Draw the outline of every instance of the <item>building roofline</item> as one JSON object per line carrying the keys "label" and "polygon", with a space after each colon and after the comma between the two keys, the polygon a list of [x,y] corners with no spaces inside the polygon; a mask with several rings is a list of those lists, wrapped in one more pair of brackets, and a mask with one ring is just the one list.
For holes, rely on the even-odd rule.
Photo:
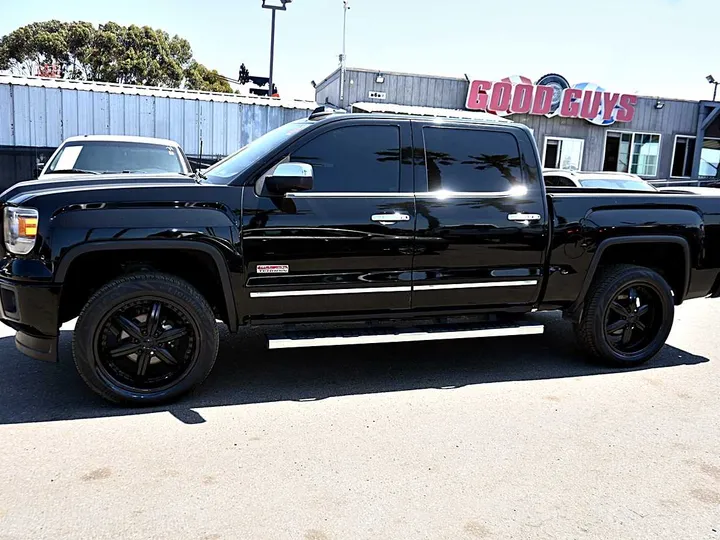
{"label": "building roofline", "polygon": [[421,77],[434,79],[453,80],[468,82],[464,77],[454,77],[444,76],[425,74],[402,72],[389,71],[377,69],[357,68],[346,68],[347,71],[351,71],[367,73],[373,73],[375,74],[380,73],[384,75],[411,76],[409,77]]}
{"label": "building roofline", "polygon": [[[468,82],[464,77],[456,78],[458,77],[431,75],[427,74],[389,71],[378,69],[371,69],[363,68],[349,67],[345,70],[357,72],[390,75],[419,77],[435,79]],[[680,102],[697,104],[702,100],[694,100],[690,99],[666,97],[657,95],[650,95],[636,94],[628,93],[639,98],[653,100],[660,100],[670,102]],[[331,78],[339,69],[326,78],[323,82]],[[708,104],[714,103],[709,100]],[[622,92],[624,95],[628,92]]]}
{"label": "building roofline", "polygon": [[338,67],[320,82],[316,85],[315,91],[320,90],[330,82],[337,76],[339,75],[341,71],[341,67]]}
{"label": "building roofline", "polygon": [[212,92],[172,88],[168,88],[90,81],[24,76],[8,75],[0,75],[0,85],[5,84],[15,86],[19,86],[53,88],[107,93],[112,94],[139,95],[190,100],[225,102],[309,110],[313,110],[317,105],[314,101],[258,96],[246,96],[232,93]]}

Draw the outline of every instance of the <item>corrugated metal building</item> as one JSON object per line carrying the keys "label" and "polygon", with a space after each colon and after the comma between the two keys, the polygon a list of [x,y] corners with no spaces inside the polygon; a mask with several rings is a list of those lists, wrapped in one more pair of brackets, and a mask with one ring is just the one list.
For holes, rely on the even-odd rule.
{"label": "corrugated metal building", "polygon": [[203,163],[210,163],[236,150],[267,132],[288,122],[308,116],[316,104],[310,101],[244,96],[232,94],[191,91],[115,84],[27,77],[0,76],[0,189],[33,176],[37,162],[47,158],[64,139],[71,136],[96,134],[149,136],[170,139],[179,143],[192,161],[197,162],[201,156],[201,141]]}
{"label": "corrugated metal building", "polygon": [[[543,115],[513,114],[510,119],[525,124],[533,130],[545,166],[595,171],[627,169],[651,181],[686,181],[690,178],[720,177],[718,166],[720,159],[720,115],[712,118],[710,111],[702,118],[710,120],[700,133],[699,115],[701,111],[718,109],[713,103],[649,97],[638,97],[632,121],[625,123],[616,122],[611,125],[597,125],[579,118],[548,117]],[[373,112],[398,112],[396,105],[416,108],[415,113],[425,114],[426,108],[452,109],[455,117],[460,110],[467,114],[469,79],[398,73],[364,69],[348,68],[345,73],[344,86],[341,93],[341,70],[335,71],[316,86],[316,102],[327,103],[351,110]],[[698,136],[704,143],[696,149],[695,141]]]}

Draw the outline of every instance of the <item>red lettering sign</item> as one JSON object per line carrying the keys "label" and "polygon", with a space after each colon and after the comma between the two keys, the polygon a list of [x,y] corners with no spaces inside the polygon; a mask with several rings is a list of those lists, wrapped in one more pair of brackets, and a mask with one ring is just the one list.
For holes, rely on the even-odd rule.
{"label": "red lettering sign", "polygon": [[637,104],[638,98],[632,95],[622,95],[620,98],[619,103],[621,110],[617,112],[616,120],[620,122],[631,122],[634,117],[635,112],[635,108]]}
{"label": "red lettering sign", "polygon": [[[528,78],[515,76],[496,82],[477,80],[471,82],[468,93],[466,107],[471,110],[484,111],[502,116],[517,114],[544,115],[551,117],[556,115],[567,118],[581,118],[599,125],[608,125],[614,122],[631,122],[634,116],[638,100],[637,96],[610,93],[593,84],[582,83],[573,88],[565,88],[547,85],[533,85]],[[556,92],[561,101],[553,103]]]}

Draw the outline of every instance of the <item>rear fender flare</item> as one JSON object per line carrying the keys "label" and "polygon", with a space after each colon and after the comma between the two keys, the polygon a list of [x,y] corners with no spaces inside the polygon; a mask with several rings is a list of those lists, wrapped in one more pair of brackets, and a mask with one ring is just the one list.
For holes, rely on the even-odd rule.
{"label": "rear fender flare", "polygon": [[603,255],[606,250],[613,246],[631,244],[669,243],[679,245],[682,247],[684,255],[684,286],[682,291],[675,291],[677,304],[681,303],[687,293],[689,286],[691,266],[690,257],[690,247],[688,242],[685,238],[677,236],[666,236],[635,236],[612,238],[607,239],[601,242],[596,251],[591,261],[578,297],[572,305],[567,311],[569,317],[573,320],[577,320],[581,317],[585,299],[595,277]]}

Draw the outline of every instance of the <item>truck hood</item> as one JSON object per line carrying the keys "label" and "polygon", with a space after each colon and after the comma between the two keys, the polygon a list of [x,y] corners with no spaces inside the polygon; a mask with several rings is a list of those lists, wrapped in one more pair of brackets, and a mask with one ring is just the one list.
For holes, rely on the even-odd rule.
{"label": "truck hood", "polygon": [[177,186],[197,185],[192,177],[179,174],[147,175],[148,174],[119,174],[115,175],[56,175],[52,177],[22,182],[14,185],[0,195],[0,202],[4,203],[19,204],[37,196],[59,193],[71,194],[75,192],[98,191],[121,188],[124,186],[138,188],[156,186],[170,187]]}

